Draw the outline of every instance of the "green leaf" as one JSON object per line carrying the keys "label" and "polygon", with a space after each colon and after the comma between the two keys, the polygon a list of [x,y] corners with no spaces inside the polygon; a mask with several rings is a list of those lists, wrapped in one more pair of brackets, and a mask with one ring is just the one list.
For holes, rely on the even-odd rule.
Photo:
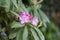
{"label": "green leaf", "polygon": [[3,7],[4,7],[5,3],[5,1],[4,0],[0,0],[0,6]]}
{"label": "green leaf", "polygon": [[17,32],[16,39],[17,40],[22,40],[22,36],[23,30],[22,28]]}
{"label": "green leaf", "polygon": [[0,6],[5,8],[6,12],[8,12],[10,8],[10,0],[0,0]]}
{"label": "green leaf", "polygon": [[39,38],[40,36],[41,40],[45,40],[43,33],[38,29],[36,27],[32,27],[37,31]]}
{"label": "green leaf", "polygon": [[9,39],[12,39],[16,37],[16,33],[10,33],[9,35]]}
{"label": "green leaf", "polygon": [[39,12],[41,17],[44,22],[46,22],[50,23],[50,21],[47,16],[46,16],[44,12],[42,12],[39,8]]}
{"label": "green leaf", "polygon": [[23,8],[21,8],[21,2],[20,4],[21,0],[18,0],[18,6],[19,10],[17,11],[22,12],[23,10]]}
{"label": "green leaf", "polygon": [[39,40],[38,36],[34,29],[30,28],[32,29],[30,29],[35,40]]}
{"label": "green leaf", "polygon": [[37,11],[38,10],[34,8],[34,16],[37,16],[38,18],[39,15]]}
{"label": "green leaf", "polygon": [[28,28],[25,26],[22,38],[22,40],[28,40]]}
{"label": "green leaf", "polygon": [[11,0],[13,4],[14,4],[16,8],[18,8],[17,1],[15,0]]}
{"label": "green leaf", "polygon": [[22,2],[23,1],[20,2],[20,6],[24,11],[28,12],[27,8],[25,6]]}
{"label": "green leaf", "polygon": [[5,2],[6,6],[5,4],[6,9],[5,9],[7,13],[9,11],[10,7],[10,0],[5,0],[6,4]]}
{"label": "green leaf", "polygon": [[41,21],[41,18],[36,8],[34,8],[34,16],[36,16],[40,19],[38,20]]}
{"label": "green leaf", "polygon": [[42,12],[39,8],[38,10],[39,14],[44,26],[45,27],[47,27],[47,24],[45,23],[50,23],[50,21],[46,15],[45,16],[44,12]]}
{"label": "green leaf", "polygon": [[18,17],[20,16],[16,13],[17,12],[12,11],[9,11],[12,13]]}
{"label": "green leaf", "polygon": [[11,28],[15,28],[24,27],[24,23],[23,25],[21,24],[19,23],[21,22],[14,22],[16,21],[13,22],[9,25],[11,25]]}
{"label": "green leaf", "polygon": [[31,25],[30,25],[34,30],[35,28],[35,32],[36,31],[38,35],[41,40],[45,40],[43,33],[37,28]]}

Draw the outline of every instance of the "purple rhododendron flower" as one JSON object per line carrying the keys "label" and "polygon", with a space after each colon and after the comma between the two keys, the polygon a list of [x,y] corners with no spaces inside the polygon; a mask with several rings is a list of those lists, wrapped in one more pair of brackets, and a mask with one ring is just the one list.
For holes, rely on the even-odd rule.
{"label": "purple rhododendron flower", "polygon": [[37,26],[38,22],[38,17],[35,16],[32,20],[32,24],[35,26]]}
{"label": "purple rhododendron flower", "polygon": [[38,17],[35,16],[32,20],[32,15],[27,12],[21,12],[19,19],[20,19],[21,24],[32,22],[33,25],[36,26],[37,26],[38,22]]}
{"label": "purple rhododendron flower", "polygon": [[19,19],[20,19],[21,24],[27,23],[31,21],[32,17],[32,15],[27,12],[21,12]]}

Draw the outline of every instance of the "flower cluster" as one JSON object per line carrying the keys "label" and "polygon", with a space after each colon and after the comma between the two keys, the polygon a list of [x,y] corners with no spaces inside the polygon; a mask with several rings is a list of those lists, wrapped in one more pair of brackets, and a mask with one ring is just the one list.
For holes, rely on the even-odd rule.
{"label": "flower cluster", "polygon": [[21,12],[19,19],[21,23],[21,24],[30,23],[30,22],[35,26],[37,26],[38,22],[38,17],[34,16],[36,17],[32,18],[32,15],[27,12]]}

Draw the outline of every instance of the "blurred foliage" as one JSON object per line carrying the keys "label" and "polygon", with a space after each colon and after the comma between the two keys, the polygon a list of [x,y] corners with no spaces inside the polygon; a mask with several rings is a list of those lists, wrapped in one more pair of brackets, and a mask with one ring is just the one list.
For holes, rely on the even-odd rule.
{"label": "blurred foliage", "polygon": [[[41,8],[48,16],[51,20],[55,22],[56,25],[60,26],[59,23],[60,25],[60,20],[59,22],[60,18],[60,0],[44,0],[42,3],[42,8]],[[60,27],[59,26],[59,28],[60,28]]]}
{"label": "blurred foliage", "polygon": [[[60,40],[58,37],[57,32],[58,34],[58,27],[57,29],[56,25],[53,25],[55,24],[51,21],[49,19],[46,15],[41,9],[43,7],[41,3],[43,0],[0,0],[0,40],[11,40],[9,39],[14,40],[44,40],[45,37],[45,40]],[[37,28],[30,24],[29,26],[28,23],[26,27],[26,25],[22,25],[19,21],[19,16],[20,12],[22,12],[23,11],[31,13],[33,16],[38,16],[39,20],[40,21],[38,25],[39,27],[40,28]],[[42,21],[42,25],[40,24]],[[42,26],[40,26],[40,25],[41,25]]]}

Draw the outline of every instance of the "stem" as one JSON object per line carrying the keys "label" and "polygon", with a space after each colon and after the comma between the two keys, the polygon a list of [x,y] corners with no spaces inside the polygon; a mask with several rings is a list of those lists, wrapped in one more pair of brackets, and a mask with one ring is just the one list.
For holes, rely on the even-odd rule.
{"label": "stem", "polygon": [[38,3],[38,4],[42,2],[44,0],[40,0]]}

